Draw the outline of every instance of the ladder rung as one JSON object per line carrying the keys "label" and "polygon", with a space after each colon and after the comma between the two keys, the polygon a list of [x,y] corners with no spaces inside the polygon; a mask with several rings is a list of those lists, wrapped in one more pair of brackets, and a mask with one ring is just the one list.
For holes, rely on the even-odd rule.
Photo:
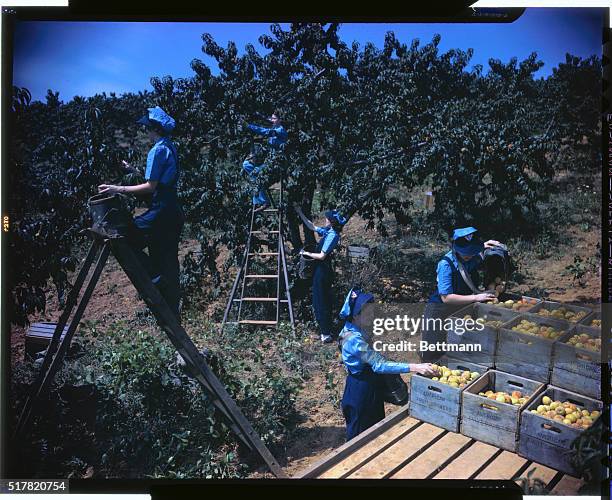
{"label": "ladder rung", "polygon": [[266,297],[245,297],[241,299],[234,299],[235,302],[245,301],[250,302],[276,302],[278,298]]}
{"label": "ladder rung", "polygon": [[270,208],[272,209],[267,209],[263,210],[263,212],[270,213],[274,212],[278,212],[278,209]]}
{"label": "ladder rung", "polygon": [[278,230],[266,231],[262,231],[256,230],[258,231],[251,231],[251,234],[278,234],[279,232]]}
{"label": "ladder rung", "polygon": [[240,319],[239,324],[244,324],[263,325],[276,325],[278,321],[270,320],[241,320]]}
{"label": "ladder rung", "polygon": [[252,256],[277,256],[278,254],[278,252],[260,252],[258,253],[250,253],[247,255]]}
{"label": "ladder rung", "polygon": [[246,275],[246,278],[249,279],[278,279],[278,275]]}

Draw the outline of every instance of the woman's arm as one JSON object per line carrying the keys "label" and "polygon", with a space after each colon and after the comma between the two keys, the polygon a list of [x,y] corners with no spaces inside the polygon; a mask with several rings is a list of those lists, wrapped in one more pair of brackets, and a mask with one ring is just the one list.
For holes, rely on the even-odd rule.
{"label": "woman's arm", "polygon": [[154,192],[159,181],[147,181],[147,182],[137,185],[130,186],[112,185],[103,184],[98,186],[98,190],[100,194],[130,193],[138,195],[141,194],[149,194]]}
{"label": "woman's arm", "polygon": [[317,253],[302,251],[301,254],[312,258],[316,260],[324,260],[326,256],[326,253],[322,251],[318,253]]}
{"label": "woman's arm", "polygon": [[295,204],[294,203],[294,208],[296,212],[302,220],[305,225],[309,230],[316,231],[317,227],[304,215],[299,205]]}
{"label": "woman's arm", "polygon": [[388,360],[378,352],[372,349],[363,339],[359,338],[354,340],[355,344],[351,348],[362,353],[360,357],[362,362],[369,365],[374,373],[381,374],[394,374],[411,372],[426,375],[433,375],[437,372],[430,363],[405,363],[392,361]]}
{"label": "woman's arm", "polygon": [[475,302],[483,302],[494,299],[495,295],[491,293],[483,293],[479,294],[463,295],[456,294],[450,293],[452,294],[442,295],[440,296],[443,302],[449,304],[467,304]]}

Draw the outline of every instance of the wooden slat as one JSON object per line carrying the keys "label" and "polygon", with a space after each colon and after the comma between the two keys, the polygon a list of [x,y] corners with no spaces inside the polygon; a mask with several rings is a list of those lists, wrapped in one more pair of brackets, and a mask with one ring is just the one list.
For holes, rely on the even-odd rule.
{"label": "wooden slat", "polygon": [[319,476],[321,478],[344,478],[356,469],[379,454],[397,439],[403,436],[419,423],[419,421],[409,416],[389,429],[365,444],[360,448],[348,456],[348,457]]}
{"label": "wooden slat", "polygon": [[564,475],[558,483],[553,487],[551,491],[551,495],[576,495],[580,487],[584,484],[583,480],[568,475]]}
{"label": "wooden slat", "polygon": [[276,230],[266,231],[257,230],[255,231],[251,231],[251,234],[277,234],[280,232]]}
{"label": "wooden slat", "polygon": [[263,325],[276,325],[278,321],[272,320],[240,320],[239,323],[242,324]]}
{"label": "wooden slat", "polygon": [[352,478],[384,478],[393,473],[396,468],[401,466],[406,462],[429,446],[433,441],[447,431],[429,424],[423,423],[387,449],[373,460],[365,464],[354,473],[347,477]]}
{"label": "wooden slat", "polygon": [[250,253],[247,255],[252,256],[277,256],[278,254],[278,252],[258,252],[256,253]]}
{"label": "wooden slat", "polygon": [[264,274],[262,275],[246,275],[246,278],[249,279],[278,279],[278,275],[270,275]]}
{"label": "wooden slat", "polygon": [[508,451],[504,451],[480,473],[476,477],[476,479],[507,479],[515,477],[518,472],[519,474],[521,468],[529,461],[515,454]]}
{"label": "wooden slat", "polygon": [[467,444],[472,443],[472,439],[457,433],[449,432],[438,441],[397,472],[390,477],[393,479],[424,479],[429,476],[451,458],[455,454],[465,448]]}
{"label": "wooden slat", "polygon": [[341,446],[328,455],[320,459],[306,469],[292,476],[297,479],[314,478],[346,458],[353,452],[359,449],[363,446],[407,417],[409,412],[409,408],[406,404],[398,410],[392,413],[379,422],[374,425]]}
{"label": "wooden slat", "polygon": [[444,468],[444,469],[434,476],[434,479],[467,479],[471,477],[489,460],[499,451],[499,449],[486,443],[476,441],[465,451],[451,463]]}
{"label": "wooden slat", "polygon": [[242,301],[247,302],[276,302],[278,299],[275,297],[244,297],[240,299],[234,299],[234,302],[238,302]]}

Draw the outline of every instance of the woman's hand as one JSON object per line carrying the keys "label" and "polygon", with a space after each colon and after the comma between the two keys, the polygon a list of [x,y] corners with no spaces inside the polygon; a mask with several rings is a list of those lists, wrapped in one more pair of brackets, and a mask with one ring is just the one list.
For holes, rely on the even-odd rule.
{"label": "woman's hand", "polygon": [[98,190],[99,194],[113,194],[121,192],[123,188],[123,186],[122,186],[102,184],[98,186]]}
{"label": "woman's hand", "polygon": [[432,376],[438,373],[437,367],[436,369],[433,364],[429,363],[421,363],[419,364],[410,364],[410,371],[416,373],[427,376]]}
{"label": "woman's hand", "polygon": [[484,302],[495,299],[496,298],[494,293],[487,292],[474,295],[474,298],[475,302]]}
{"label": "woman's hand", "polygon": [[497,247],[502,245],[503,244],[498,241],[494,240],[489,240],[484,243],[484,247],[487,248],[492,248]]}

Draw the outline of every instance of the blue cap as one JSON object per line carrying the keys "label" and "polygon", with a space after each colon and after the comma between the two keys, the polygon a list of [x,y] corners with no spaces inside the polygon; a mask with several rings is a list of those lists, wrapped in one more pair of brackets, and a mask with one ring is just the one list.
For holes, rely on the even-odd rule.
{"label": "blue cap", "polygon": [[340,214],[337,210],[327,210],[324,215],[330,220],[334,220],[343,226],[347,221],[347,219]]}
{"label": "blue cap", "polygon": [[155,124],[159,125],[164,131],[168,133],[172,131],[175,127],[175,120],[166,113],[163,109],[158,106],[152,108],[148,108],[148,113],[136,122],[148,126]]}
{"label": "blue cap", "polygon": [[[359,314],[366,303],[374,301],[374,295],[366,293],[357,288],[352,288],[349,292],[346,297],[345,301],[339,315],[341,319],[351,319]],[[356,296],[352,297],[354,293]]]}
{"label": "blue cap", "polygon": [[468,227],[464,228],[454,229],[452,238],[454,251],[455,251],[461,255],[467,257],[474,256],[484,251],[484,243],[474,234],[478,231],[473,227]]}

